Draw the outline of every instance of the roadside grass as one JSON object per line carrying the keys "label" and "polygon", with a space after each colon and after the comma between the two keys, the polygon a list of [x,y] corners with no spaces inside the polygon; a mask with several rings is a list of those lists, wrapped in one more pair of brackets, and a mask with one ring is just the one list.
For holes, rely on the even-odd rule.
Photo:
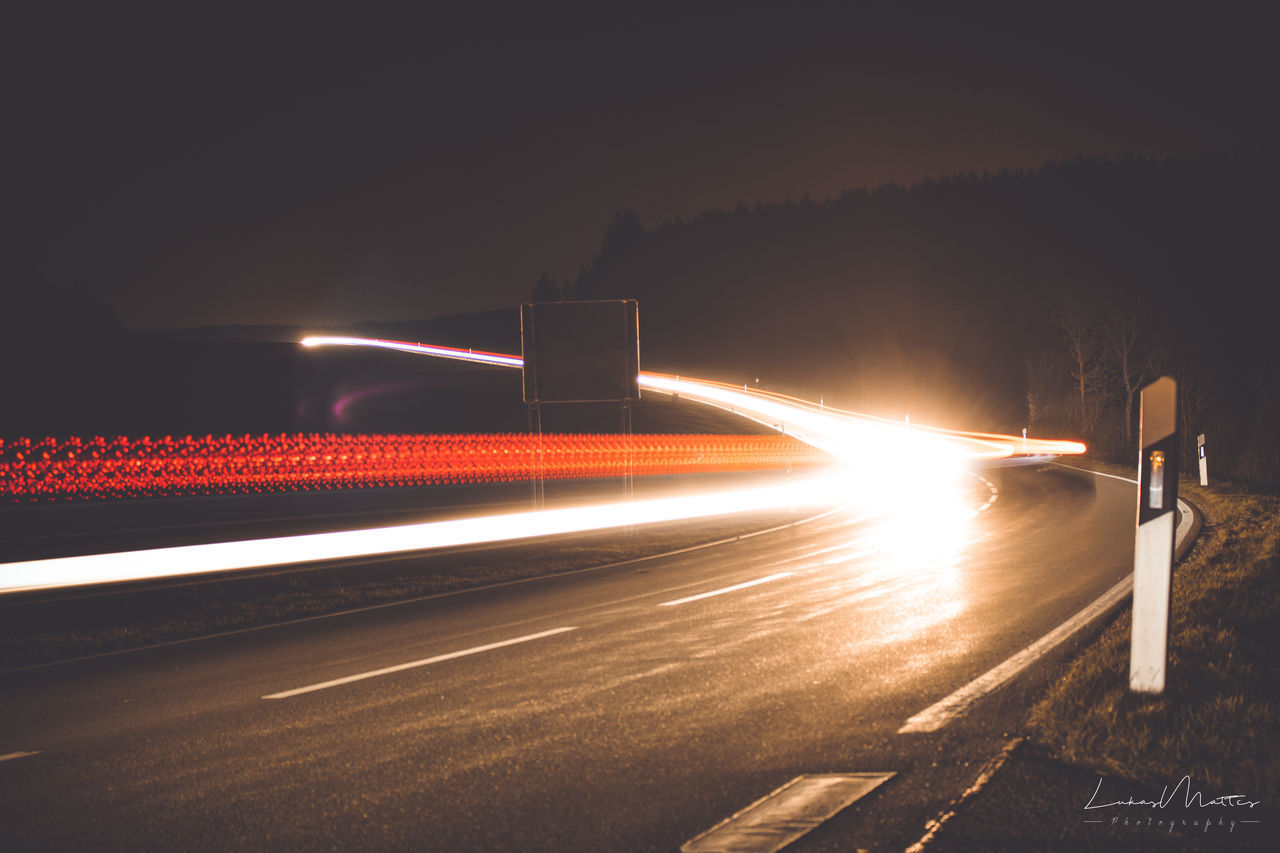
{"label": "roadside grass", "polygon": [[[1131,614],[1127,609],[1074,661],[1064,676],[1030,712],[1032,736],[1063,761],[1134,779],[1172,786],[1187,773],[1206,797],[1238,792],[1273,807],[1280,792],[1280,663],[1277,646],[1280,609],[1280,498],[1227,482],[1201,488],[1193,477],[1183,477],[1179,493],[1203,512],[1204,526],[1196,543],[1174,574],[1167,688],[1162,697],[1141,696],[1127,691]],[[1120,466],[1085,461],[1093,469],[1132,478],[1133,472]]]}
{"label": "roadside grass", "polygon": [[78,596],[74,594],[5,603],[0,609],[0,671],[55,661],[134,648],[486,586],[604,566],[705,544],[800,520],[801,516],[782,511],[716,520],[646,528],[643,537],[613,531],[546,543],[530,543],[366,561],[333,567],[291,571]]}

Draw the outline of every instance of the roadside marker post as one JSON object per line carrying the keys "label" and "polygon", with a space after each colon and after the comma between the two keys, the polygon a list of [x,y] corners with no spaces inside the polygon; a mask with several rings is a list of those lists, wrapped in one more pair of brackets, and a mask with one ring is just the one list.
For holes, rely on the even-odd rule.
{"label": "roadside marker post", "polygon": [[1198,457],[1200,484],[1202,486],[1208,486],[1207,462],[1206,453],[1206,441],[1205,434],[1201,433],[1198,437]]}
{"label": "roadside marker post", "polygon": [[1135,553],[1130,675],[1130,692],[1161,694],[1165,689],[1178,478],[1177,385],[1171,377],[1162,377],[1141,391],[1139,482]]}

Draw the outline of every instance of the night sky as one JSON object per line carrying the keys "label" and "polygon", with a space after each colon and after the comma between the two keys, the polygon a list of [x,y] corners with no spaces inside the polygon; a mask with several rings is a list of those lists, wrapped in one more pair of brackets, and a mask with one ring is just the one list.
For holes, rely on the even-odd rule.
{"label": "night sky", "polygon": [[591,259],[614,212],[631,208],[649,225],[719,207],[838,195],[844,189],[960,172],[1037,167],[1046,160],[1133,152],[1159,156],[1256,150],[1270,144],[1268,32],[1260,16],[1200,7],[1168,17],[1075,9],[1066,4],[924,16],[847,4],[589,4],[552,7],[548,4],[417,4],[416,10],[344,11],[336,3],[236,10],[224,4],[45,4],[6,18],[4,264],[61,287],[83,281],[132,328],[182,327],[213,323],[307,323],[416,318],[505,306],[527,299],[539,272],[570,278]]}

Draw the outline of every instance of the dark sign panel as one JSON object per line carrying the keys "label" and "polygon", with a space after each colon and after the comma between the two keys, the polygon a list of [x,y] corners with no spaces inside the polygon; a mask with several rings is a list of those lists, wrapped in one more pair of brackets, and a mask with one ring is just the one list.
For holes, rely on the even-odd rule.
{"label": "dark sign panel", "polygon": [[625,401],[638,399],[638,308],[635,300],[533,303],[522,305],[521,315],[525,402],[532,403]]}

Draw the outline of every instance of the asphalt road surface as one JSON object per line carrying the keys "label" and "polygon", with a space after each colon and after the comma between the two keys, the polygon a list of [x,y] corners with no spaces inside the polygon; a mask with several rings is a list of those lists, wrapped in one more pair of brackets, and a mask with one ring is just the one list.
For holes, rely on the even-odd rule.
{"label": "asphalt road surface", "polygon": [[[1032,696],[1062,665],[1063,648],[935,731],[900,732],[908,719],[1020,651],[1097,599],[1132,570],[1134,486],[1053,467],[988,475],[999,497],[963,531],[940,530],[929,521],[887,523],[849,509],[747,539],[632,564],[129,653],[0,675],[0,849],[183,849],[671,850],[799,774],[883,771],[893,778],[799,842],[797,850],[901,849],[922,836],[925,824],[971,783],[978,767],[999,750]],[[976,508],[992,493],[976,479],[968,498]]]}

